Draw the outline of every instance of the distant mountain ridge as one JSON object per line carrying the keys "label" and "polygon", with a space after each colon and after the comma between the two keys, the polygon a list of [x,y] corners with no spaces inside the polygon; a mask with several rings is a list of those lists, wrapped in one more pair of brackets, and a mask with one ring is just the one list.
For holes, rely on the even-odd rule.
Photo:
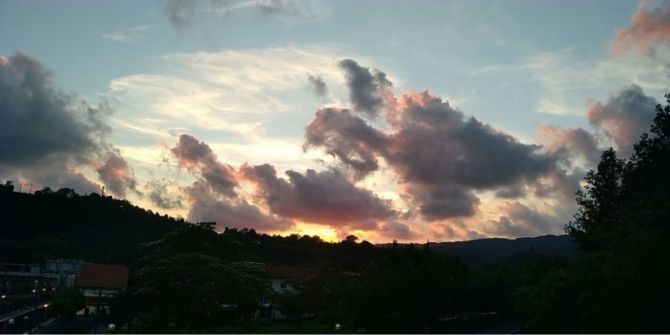
{"label": "distant mountain ridge", "polygon": [[535,253],[539,255],[571,256],[576,254],[577,248],[569,235],[545,235],[536,237],[527,237],[514,239],[494,238],[465,241],[451,242],[433,242],[429,243],[430,248],[436,252],[436,253],[458,257],[469,263],[483,265],[507,261],[512,261],[516,258],[528,253]]}

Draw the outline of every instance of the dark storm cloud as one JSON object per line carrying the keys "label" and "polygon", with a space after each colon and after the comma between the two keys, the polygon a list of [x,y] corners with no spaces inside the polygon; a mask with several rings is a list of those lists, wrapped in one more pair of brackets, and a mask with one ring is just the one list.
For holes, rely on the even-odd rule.
{"label": "dark storm cloud", "polygon": [[227,196],[236,196],[235,189],[237,185],[234,168],[226,164],[221,163],[208,145],[187,134],[182,134],[179,138],[179,142],[171,150],[177,159],[180,165],[191,171],[200,173],[202,177],[214,191]]}
{"label": "dark storm cloud", "polygon": [[511,202],[503,209],[504,215],[497,220],[492,222],[490,229],[490,233],[500,235],[515,237],[524,237],[551,234],[559,234],[563,232],[563,228],[567,223],[552,215],[544,214],[521,203],[517,202]]}
{"label": "dark storm cloud", "polygon": [[610,97],[605,104],[598,102],[594,103],[588,111],[587,116],[590,123],[594,126],[599,128],[617,145],[618,151],[620,157],[628,157],[632,152],[633,144],[637,142],[642,134],[647,131],[653,120],[655,113],[656,100],[652,97],[645,95],[640,87],[634,84],[624,88],[616,95]]}
{"label": "dark storm cloud", "polygon": [[356,61],[349,59],[344,59],[337,64],[344,70],[346,80],[349,91],[350,100],[355,111],[363,113],[368,116],[376,116],[385,102],[384,97],[393,84],[386,78],[386,74],[380,71],[375,69],[371,71],[368,68],[360,66]]}
{"label": "dark storm cloud", "polygon": [[327,95],[328,93],[328,88],[326,84],[320,76],[308,75],[308,81],[313,90],[315,94],[322,97]]}
{"label": "dark storm cloud", "polygon": [[522,185],[516,184],[518,185],[513,185],[509,187],[505,187],[500,189],[495,193],[496,197],[506,199],[510,199],[522,197],[526,195],[526,191],[525,190],[524,185]]}
{"label": "dark storm cloud", "polygon": [[107,117],[111,112],[107,105],[92,106],[72,94],[65,93],[54,84],[51,73],[39,61],[25,54],[18,53],[8,58],[2,57],[0,64],[0,138],[0,173],[19,176],[30,181],[54,188],[70,187],[81,193],[100,191],[98,186],[78,171],[76,167],[89,166],[97,170],[105,184],[117,194],[124,195],[126,189],[134,189],[135,182],[132,173],[124,159],[114,147],[105,141],[111,130],[107,123]]}
{"label": "dark storm cloud", "polygon": [[384,134],[368,125],[364,120],[356,116],[348,109],[324,108],[316,112],[314,119],[306,128],[306,142],[303,148],[318,147],[324,148],[327,154],[335,156],[347,166],[353,169],[358,177],[364,176],[378,169],[379,165],[375,154],[385,150],[387,140]]}
{"label": "dark storm cloud", "polygon": [[274,214],[284,217],[315,223],[324,224],[337,227],[346,226],[363,229],[370,227],[369,221],[389,219],[396,215],[389,202],[381,199],[371,192],[355,186],[340,173],[336,171],[327,171],[317,172],[310,169],[304,174],[293,171],[286,171],[289,180],[277,177],[275,169],[269,164],[254,166],[242,166],[241,171],[245,178],[256,184],[259,195]]}
{"label": "dark storm cloud", "polygon": [[345,109],[328,108],[317,111],[314,119],[307,128],[305,148],[320,147],[363,176],[379,168],[378,158],[383,158],[399,176],[404,195],[416,204],[425,218],[431,220],[474,215],[479,201],[472,191],[513,187],[534,180],[554,170],[559,157],[552,153],[543,152],[540,146],[523,144],[512,137],[474,118],[467,118],[447,102],[426,92],[404,94],[385,115],[392,131],[385,133],[372,127],[364,120]]}
{"label": "dark storm cloud", "polygon": [[103,117],[105,105],[98,108],[88,106],[74,97],[59,90],[53,83],[51,74],[41,63],[25,54],[17,53],[0,66],[0,124],[2,128],[0,135],[0,165],[27,166],[50,160],[87,162],[92,154],[101,149],[101,137],[109,133],[110,128],[99,118]]}
{"label": "dark storm cloud", "polygon": [[446,184],[437,184],[433,185],[423,184],[414,184],[410,182],[404,184],[404,189],[408,196],[419,206],[419,210],[425,220],[432,221],[458,217],[471,216],[475,214],[477,207],[480,202],[478,198],[465,188]]}
{"label": "dark storm cloud", "polygon": [[161,208],[166,209],[182,208],[182,198],[179,196],[175,197],[171,195],[168,189],[171,183],[170,180],[152,180],[146,183],[145,187],[148,191],[148,196],[150,201],[157,206]]}
{"label": "dark storm cloud", "polygon": [[522,144],[511,136],[495,129],[472,117],[466,119],[460,111],[451,108],[447,102],[424,92],[419,94],[405,95],[402,100],[397,132],[390,135],[390,145],[392,152],[385,157],[389,163],[399,169],[406,180],[429,184],[443,182],[468,188],[485,189],[513,184],[526,179],[532,179],[551,170],[555,161],[554,157],[541,154],[539,146]]}
{"label": "dark storm cloud", "polygon": [[252,228],[263,232],[284,231],[294,227],[294,223],[290,220],[263,213],[259,208],[243,200],[235,201],[228,199],[223,201],[210,191],[210,187],[204,181],[197,181],[191,186],[185,190],[191,206],[188,217],[189,221],[195,222],[208,221],[213,221],[217,223],[217,229],[222,231],[224,227],[235,228]]}
{"label": "dark storm cloud", "polygon": [[622,29],[618,30],[612,43],[611,49],[614,54],[621,54],[629,50],[633,50],[646,55],[650,55],[653,51],[654,46],[660,42],[670,44],[670,0],[664,0],[655,8],[650,8],[650,1],[641,1],[638,10],[633,14],[630,24]]}

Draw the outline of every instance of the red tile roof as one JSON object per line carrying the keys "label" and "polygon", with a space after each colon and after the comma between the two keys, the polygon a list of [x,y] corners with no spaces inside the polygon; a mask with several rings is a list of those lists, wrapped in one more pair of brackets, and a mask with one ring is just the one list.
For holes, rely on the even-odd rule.
{"label": "red tile roof", "polygon": [[76,281],[76,287],[83,288],[125,288],[127,285],[129,271],[127,267],[123,265],[97,264],[83,264]]}
{"label": "red tile roof", "polygon": [[317,276],[318,272],[314,269],[310,268],[292,267],[280,266],[266,266],[263,268],[265,275],[269,278],[285,279],[302,280],[308,280],[313,278]]}

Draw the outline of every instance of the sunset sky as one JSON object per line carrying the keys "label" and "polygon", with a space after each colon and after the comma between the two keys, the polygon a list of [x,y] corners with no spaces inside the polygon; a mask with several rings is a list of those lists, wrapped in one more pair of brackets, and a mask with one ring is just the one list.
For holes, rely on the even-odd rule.
{"label": "sunset sky", "polygon": [[318,235],[331,242],[352,234],[373,242],[465,240],[486,237],[514,237],[560,234],[576,210],[574,195],[587,170],[595,166],[603,149],[613,146],[621,157],[628,157],[640,134],[648,129],[656,105],[670,89],[670,1],[445,1],[273,1],[269,0],[135,1],[0,1],[0,180],[24,184],[21,190],[70,187],[83,194],[104,191],[145,208],[194,221],[217,221],[217,227],[246,227],[269,233]]}

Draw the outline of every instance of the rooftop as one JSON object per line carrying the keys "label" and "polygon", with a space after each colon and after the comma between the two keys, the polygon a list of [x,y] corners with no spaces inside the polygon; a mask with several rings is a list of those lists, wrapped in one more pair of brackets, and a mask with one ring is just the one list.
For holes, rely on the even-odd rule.
{"label": "rooftop", "polygon": [[83,264],[76,281],[76,287],[83,288],[125,288],[127,285],[129,271],[127,267],[123,265],[99,264]]}

